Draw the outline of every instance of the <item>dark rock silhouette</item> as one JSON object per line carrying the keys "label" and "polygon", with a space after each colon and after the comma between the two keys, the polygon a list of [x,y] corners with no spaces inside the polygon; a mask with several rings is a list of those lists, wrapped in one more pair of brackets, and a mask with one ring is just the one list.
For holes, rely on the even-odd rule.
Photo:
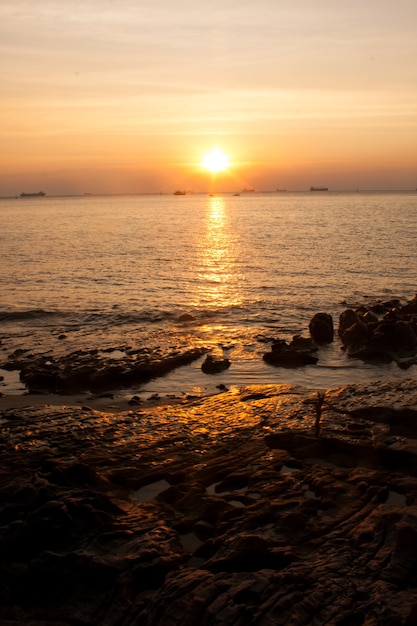
{"label": "dark rock silhouette", "polygon": [[273,350],[263,355],[263,360],[270,365],[290,368],[295,367],[299,367],[311,364],[315,364],[318,362],[318,358],[306,352],[288,348],[289,349],[277,350]]}
{"label": "dark rock silhouette", "polygon": [[207,356],[201,367],[202,371],[206,374],[214,374],[222,372],[230,367],[231,363],[229,359],[222,359],[216,358],[211,355],[207,355]]}
{"label": "dark rock silhouette", "polygon": [[344,348],[349,356],[366,361],[381,362],[381,363],[394,361],[401,367],[406,368],[416,362],[417,352],[417,296],[403,306],[396,300],[382,305],[367,308],[362,306],[355,310],[347,309],[340,315],[338,332]]}
{"label": "dark rock silhouette", "polygon": [[311,336],[313,340],[316,344],[327,344],[333,342],[334,336],[333,320],[331,314],[321,312],[314,315],[309,324],[309,328]]}
{"label": "dark rock silhouette", "polygon": [[127,350],[124,358],[112,359],[110,350],[108,358],[96,350],[78,351],[63,357],[56,358],[41,356],[29,356],[24,358],[10,359],[7,365],[9,369],[20,369],[20,380],[27,385],[29,392],[36,392],[66,394],[72,394],[84,391],[90,391],[94,393],[100,393],[144,383],[154,378],[160,377],[179,367],[186,365],[201,357],[207,350],[199,348],[192,348],[183,350],[159,351],[152,352],[146,349]]}
{"label": "dark rock silhouette", "polygon": [[300,367],[311,364],[316,364],[319,358],[315,355],[317,348],[311,338],[302,337],[298,335],[293,337],[292,341],[288,345],[285,340],[279,339],[273,341],[271,345],[271,351],[263,355],[263,360],[269,364],[278,367],[284,367],[289,368]]}
{"label": "dark rock silhouette", "polygon": [[196,320],[196,319],[192,314],[184,313],[179,316],[178,321],[183,322],[192,322]]}

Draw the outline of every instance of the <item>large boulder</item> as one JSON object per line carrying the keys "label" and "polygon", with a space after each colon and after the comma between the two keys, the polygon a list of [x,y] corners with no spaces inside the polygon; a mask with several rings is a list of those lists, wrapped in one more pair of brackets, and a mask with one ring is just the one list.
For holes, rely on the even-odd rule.
{"label": "large boulder", "polygon": [[369,339],[371,335],[371,331],[366,323],[358,319],[357,321],[343,331],[341,338],[344,345],[349,348],[362,345],[365,341]]}
{"label": "large boulder", "polygon": [[339,321],[338,333],[341,338],[344,332],[358,322],[361,321],[360,316],[356,312],[351,309],[346,309],[340,314]]}
{"label": "large boulder", "polygon": [[309,324],[309,328],[311,336],[314,342],[318,344],[327,344],[333,342],[334,336],[333,320],[331,314],[321,312],[314,315]]}

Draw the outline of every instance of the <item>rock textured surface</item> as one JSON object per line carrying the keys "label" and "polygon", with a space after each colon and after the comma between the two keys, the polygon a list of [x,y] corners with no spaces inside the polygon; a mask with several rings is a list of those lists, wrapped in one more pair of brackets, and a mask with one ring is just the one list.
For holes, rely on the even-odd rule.
{"label": "rock textured surface", "polygon": [[3,411],[0,420],[1,483],[0,514],[0,625],[109,626],[229,626],[258,625],[411,626],[417,623],[417,396],[414,380],[397,383],[350,386],[320,394],[290,385],[252,387],[191,402],[123,411],[45,406]]}
{"label": "rock textured surface", "polygon": [[36,355],[22,351],[12,354],[6,362],[1,364],[4,369],[20,371],[20,379],[26,386],[30,393],[44,393],[73,394],[86,391],[99,393],[145,383],[154,378],[163,376],[177,368],[189,364],[198,359],[207,352],[204,348],[172,349],[171,350],[123,347],[102,351],[96,350],[81,350],[59,357]]}

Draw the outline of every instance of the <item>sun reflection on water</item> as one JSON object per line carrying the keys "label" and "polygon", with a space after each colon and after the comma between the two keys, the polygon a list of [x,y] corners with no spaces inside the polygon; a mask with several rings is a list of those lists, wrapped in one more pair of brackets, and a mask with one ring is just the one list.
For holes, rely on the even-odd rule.
{"label": "sun reflection on water", "polygon": [[224,308],[241,304],[242,300],[242,294],[239,285],[243,278],[240,272],[238,259],[240,246],[238,236],[233,232],[225,201],[220,197],[210,197],[204,222],[204,230],[199,247],[199,252],[196,262],[197,282],[196,305],[200,305],[218,308]]}

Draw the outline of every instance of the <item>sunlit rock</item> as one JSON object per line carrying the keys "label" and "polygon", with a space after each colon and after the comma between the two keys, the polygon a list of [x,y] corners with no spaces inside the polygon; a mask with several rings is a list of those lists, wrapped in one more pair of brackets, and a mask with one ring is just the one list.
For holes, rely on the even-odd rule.
{"label": "sunlit rock", "polygon": [[42,619],[54,624],[81,623],[85,626],[132,624],[159,626],[167,624],[195,624],[220,625],[286,623],[310,624],[318,620],[326,623],[412,625],[416,618],[415,573],[417,534],[417,392],[414,378],[390,383],[369,383],[325,390],[319,436],[315,428],[317,392],[293,385],[262,385],[174,404],[115,411],[48,405],[3,411],[0,427],[0,546],[4,579],[1,597],[2,618],[8,623],[32,624]]}

